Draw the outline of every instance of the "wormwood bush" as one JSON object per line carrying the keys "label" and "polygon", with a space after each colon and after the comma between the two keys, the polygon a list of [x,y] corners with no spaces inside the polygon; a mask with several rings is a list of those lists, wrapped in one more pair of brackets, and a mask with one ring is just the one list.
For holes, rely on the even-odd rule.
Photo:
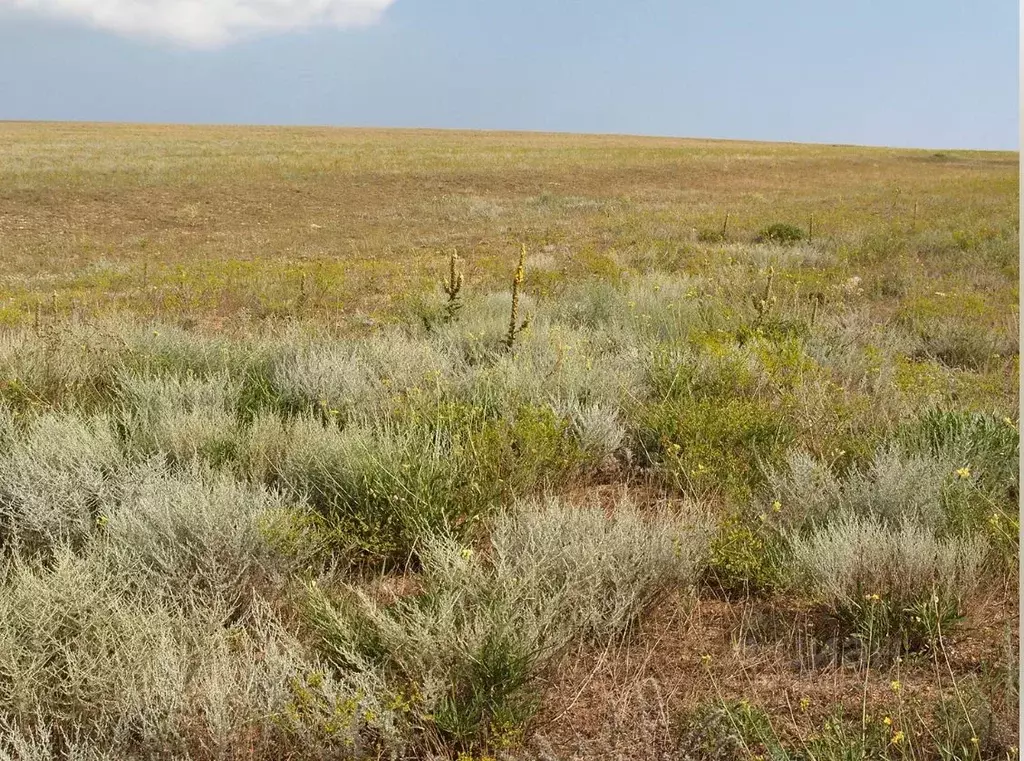
{"label": "wormwood bush", "polygon": [[621,322],[631,325],[637,333],[659,341],[682,342],[702,323],[702,304],[701,295],[705,281],[694,277],[653,273],[630,278],[625,284],[619,302],[625,302],[622,310],[625,314]]}
{"label": "wormwood bush", "polygon": [[871,460],[859,467],[853,467],[841,474],[826,461],[815,458],[803,449],[787,452],[785,467],[766,465],[765,474],[770,500],[777,500],[786,507],[786,515],[791,527],[808,521],[827,521],[829,516],[851,512],[864,516],[874,516],[892,523],[910,520],[937,530],[955,529],[962,524],[963,492],[955,460],[928,454],[909,453],[898,445],[888,444],[876,450]]}
{"label": "wormwood bush", "polygon": [[930,318],[918,321],[917,330],[921,344],[916,356],[937,360],[948,367],[983,370],[1002,357],[1012,356],[1017,353],[1019,342],[1018,337],[1000,329],[974,321],[952,318]]}
{"label": "wormwood bush", "polygon": [[554,319],[574,328],[597,329],[621,323],[622,314],[621,291],[615,284],[603,279],[593,279],[583,282],[575,282],[566,286],[563,297],[556,302],[552,309]]}
{"label": "wormwood bush", "polygon": [[60,545],[80,546],[96,527],[96,520],[104,505],[116,503],[123,491],[126,463],[107,417],[97,416],[88,418],[58,413],[45,413],[28,422],[14,437],[7,452],[0,457],[0,551],[44,556]]}
{"label": "wormwood bush", "polygon": [[[305,653],[278,623],[265,603],[257,604],[233,626],[231,605],[207,597],[201,604],[167,605],[159,596],[142,594],[132,588],[131,569],[115,568],[97,553],[76,556],[61,550],[47,569],[21,563],[7,569],[0,591],[0,737],[0,758],[113,758],[282,756],[291,740],[275,717],[284,715],[290,700],[288,682],[305,668],[316,668],[315,660],[304,667]],[[305,750],[318,750],[308,741]]]}
{"label": "wormwood bush", "polygon": [[391,331],[362,341],[337,344],[312,343],[275,363],[271,379],[276,395],[285,409],[298,411],[325,407],[341,420],[353,419],[366,420],[387,412],[401,396],[414,392],[435,392],[463,370],[462,362],[429,339],[411,337],[398,331]]}
{"label": "wormwood bush", "polygon": [[120,502],[97,517],[103,542],[103,558],[115,568],[131,568],[131,584],[144,591],[161,590],[169,599],[212,597],[243,610],[250,603],[254,594],[288,570],[288,560],[278,556],[266,538],[264,527],[271,524],[288,505],[282,496],[260,487],[238,482],[232,477],[195,464],[179,472],[168,472],[156,461],[143,465],[132,476]]}
{"label": "wormwood bush", "polygon": [[528,331],[517,338],[515,353],[503,352],[490,362],[476,365],[455,382],[455,393],[469,404],[478,405],[496,415],[523,405],[537,406],[564,403],[575,399],[584,404],[598,404],[611,408],[621,408],[625,398],[645,395],[641,364],[641,346],[632,334],[618,329],[599,331],[554,325],[538,317],[531,325]]}
{"label": "wormwood bush", "polygon": [[904,519],[897,523],[887,523],[876,517],[846,514],[803,534],[791,534],[789,538],[798,584],[840,619],[851,623],[863,633],[874,636],[903,636],[913,647],[936,635],[938,627],[948,627],[961,616],[978,583],[988,546],[981,538],[937,537],[933,530]]}
{"label": "wormwood bush", "polygon": [[76,407],[92,410],[109,402],[115,379],[113,372],[120,356],[120,348],[112,336],[72,325],[63,325],[40,333],[0,330],[0,398],[15,409],[25,411],[41,407]]}
{"label": "wormwood bush", "polygon": [[128,447],[143,455],[163,454],[171,464],[186,464],[197,459],[220,465],[233,459],[237,450],[238,429],[236,418],[240,392],[239,384],[225,372],[219,371],[203,376],[187,371],[180,375],[145,376],[126,371],[119,380],[119,400],[121,405],[122,431]]}
{"label": "wormwood bush", "polygon": [[337,347],[311,346],[303,349],[295,355],[273,365],[269,381],[274,394],[284,410],[298,412],[320,407],[344,413],[346,417],[362,405],[375,409],[379,407],[382,396],[386,396],[386,391],[363,357],[358,354],[354,347],[341,345]]}
{"label": "wormwood bush", "polygon": [[[503,342],[507,335],[509,324],[509,308],[511,292],[488,294],[467,298],[459,320],[434,329],[432,336],[435,345],[456,363],[465,363],[471,366],[492,363],[502,352]],[[529,337],[535,325],[534,317],[538,309],[536,301],[527,293],[521,293],[519,299],[519,314],[531,316],[530,327],[517,337],[517,351],[519,346],[518,341]]]}
{"label": "wormwood bush", "polygon": [[265,361],[279,349],[277,343],[269,335],[261,340],[232,339],[222,334],[200,334],[171,325],[155,324],[130,324],[116,330],[116,337],[121,345],[120,360],[124,368],[143,376],[184,375],[189,372],[198,377],[226,373],[233,377],[242,377],[248,368]]}
{"label": "wormwood bush", "polygon": [[599,404],[585,405],[573,400],[561,406],[560,415],[570,423],[573,434],[579,443],[583,457],[593,463],[598,470],[613,467],[626,439],[626,427],[615,409],[610,409]]}
{"label": "wormwood bush", "polygon": [[947,480],[943,493],[948,526],[953,531],[984,534],[1006,564],[1015,564],[1019,541],[1018,497],[1019,493],[1019,434],[1013,421],[985,414],[948,410],[930,410],[916,420],[905,424],[895,437],[906,450],[923,452],[925,457],[940,458],[955,470],[955,476]]}
{"label": "wormwood bush", "polygon": [[5,456],[10,452],[15,443],[16,439],[20,434],[19,428],[17,424],[18,415],[9,407],[0,402],[0,456]]}
{"label": "wormwood bush", "polygon": [[883,394],[887,384],[891,382],[894,371],[894,355],[907,355],[913,351],[913,339],[907,332],[897,326],[878,326],[864,309],[850,310],[835,314],[823,315],[805,340],[805,350],[819,365],[827,370],[833,379],[847,388]]}
{"label": "wormwood bush", "polygon": [[776,501],[785,507],[783,514],[789,527],[798,527],[812,521],[828,521],[830,516],[851,513],[876,517],[894,525],[904,520],[911,520],[943,535],[983,537],[991,546],[993,559],[1007,564],[1015,562],[1018,545],[1018,520],[1012,495],[1016,493],[1017,473],[1006,466],[1014,464],[1017,432],[1011,423],[965,413],[927,413],[922,420],[907,424],[891,442],[877,449],[871,460],[842,474],[823,460],[816,459],[801,449],[787,453],[786,467],[766,466],[767,502]]}
{"label": "wormwood bush", "polygon": [[846,507],[861,514],[874,514],[892,521],[908,518],[929,526],[941,525],[944,519],[943,489],[947,481],[955,475],[948,462],[925,456],[907,455],[893,448],[883,447],[877,451],[873,459],[862,469],[854,469],[848,473],[844,483],[842,501]]}
{"label": "wormwood bush", "polygon": [[619,504],[610,520],[600,508],[575,509],[555,501],[497,517],[488,554],[478,554],[446,538],[431,539],[422,549],[423,591],[385,608],[355,589],[341,603],[314,589],[310,602],[310,621],[320,636],[323,653],[343,672],[369,673],[400,695],[411,727],[421,727],[420,745],[470,751],[515,743],[537,707],[537,679],[570,642],[580,637],[603,638],[621,633],[656,596],[675,584],[689,584],[705,548],[707,527],[697,516],[642,515],[628,503]]}
{"label": "wormwood bush", "polygon": [[644,512],[625,495],[619,498],[609,516],[599,507],[574,507],[555,499],[525,507],[521,517],[505,511],[496,521],[491,534],[492,560],[498,578],[528,579],[535,589],[546,589],[560,597],[557,613],[571,623],[567,629],[592,637],[609,636],[624,630],[641,610],[672,585],[689,585],[706,557],[709,539],[713,531],[711,518],[699,507],[690,504],[673,513],[662,507]]}

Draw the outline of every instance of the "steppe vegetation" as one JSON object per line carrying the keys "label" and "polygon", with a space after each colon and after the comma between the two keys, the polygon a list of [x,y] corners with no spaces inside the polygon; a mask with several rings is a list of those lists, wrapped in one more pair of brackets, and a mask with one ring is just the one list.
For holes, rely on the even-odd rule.
{"label": "steppe vegetation", "polygon": [[433,758],[981,761],[1018,758],[1019,240],[1017,155],[583,136],[341,130],[0,124],[0,760]]}

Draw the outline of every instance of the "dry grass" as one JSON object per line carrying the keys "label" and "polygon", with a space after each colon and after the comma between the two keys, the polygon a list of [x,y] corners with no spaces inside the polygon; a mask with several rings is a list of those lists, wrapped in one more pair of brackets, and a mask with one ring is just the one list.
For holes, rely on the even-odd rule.
{"label": "dry grass", "polygon": [[[869,237],[883,239],[893,229],[926,231],[940,247],[955,233],[1003,226],[1016,212],[1017,156],[1010,153],[958,152],[942,156],[920,151],[645,138],[505,133],[7,123],[0,125],[0,319],[26,322],[55,310],[60,314],[126,311],[203,324],[232,325],[242,318],[298,313],[332,323],[386,317],[397,300],[433,281],[452,245],[465,257],[470,287],[490,287],[510,275],[520,240],[536,249],[551,246],[545,269],[577,274],[614,269],[623,258],[670,254],[684,268],[701,267],[702,255],[690,245],[696,229],[720,229],[727,213],[729,238],[749,241],[769,222],[786,221],[806,228],[813,216],[814,238],[849,246]],[[906,267],[922,250],[880,262],[886,272]]]}
{"label": "dry grass", "polygon": [[[964,761],[1016,758],[1019,427],[1018,155],[597,136],[462,132],[0,123],[0,614],[0,759],[170,757],[186,759],[386,758],[710,759]],[[440,286],[454,248],[465,280],[453,313]],[[764,227],[785,222],[809,232],[792,246],[757,242]],[[513,273],[526,244],[516,339],[507,346]]]}

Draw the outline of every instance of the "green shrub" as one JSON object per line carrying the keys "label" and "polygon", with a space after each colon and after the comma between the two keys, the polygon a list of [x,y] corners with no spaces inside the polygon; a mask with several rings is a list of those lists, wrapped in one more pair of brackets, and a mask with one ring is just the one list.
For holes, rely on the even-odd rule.
{"label": "green shrub", "polygon": [[725,517],[711,543],[706,581],[712,588],[729,596],[744,596],[769,594],[782,587],[787,578],[789,567],[788,546],[780,530],[779,516],[773,509],[755,514],[748,510],[733,511]]}
{"label": "green shrub", "polygon": [[948,530],[955,533],[978,533],[985,536],[1007,565],[1015,565],[1019,544],[1018,496],[1019,492],[1019,434],[1014,421],[985,414],[950,410],[930,410],[916,420],[905,424],[897,433],[897,440],[907,450],[942,459],[949,472],[942,494]]}
{"label": "green shrub", "polygon": [[472,452],[471,464],[481,485],[505,495],[525,495],[561,482],[579,469],[588,459],[582,440],[572,435],[571,423],[559,416],[549,407],[522,406],[510,415],[485,423],[481,429],[469,436],[468,445]]}
{"label": "green shrub", "polygon": [[943,761],[976,761],[980,759],[1016,759],[1019,753],[1010,743],[1017,742],[1019,726],[999,726],[999,722],[991,700],[982,690],[978,678],[972,675],[956,684],[955,694],[943,697],[934,708],[932,720],[934,725],[933,742],[939,758]]}
{"label": "green shrub", "polygon": [[273,342],[233,340],[223,336],[205,336],[170,325],[143,326],[131,325],[121,330],[122,349],[120,355],[123,369],[143,376],[182,375],[189,373],[199,378],[223,372],[233,376],[240,375],[255,362],[261,361],[268,352],[273,353],[275,346]]}
{"label": "green shrub", "polygon": [[726,241],[726,236],[724,232],[720,230],[702,229],[697,233],[697,241],[703,243],[720,243]]}
{"label": "green shrub", "polygon": [[768,316],[755,326],[740,325],[734,332],[736,342],[742,347],[759,339],[767,343],[794,343],[796,339],[804,339],[810,334],[806,320]]}
{"label": "green shrub", "polygon": [[800,228],[787,223],[774,223],[762,229],[755,240],[760,243],[769,243],[781,245],[792,244],[802,240],[806,237],[806,233]]}
{"label": "green shrub", "polygon": [[502,417],[490,418],[484,410],[456,402],[409,407],[372,425],[343,427],[305,414],[285,422],[268,416],[254,423],[238,454],[251,477],[282,488],[296,499],[306,500],[319,517],[314,523],[321,540],[340,552],[354,551],[388,561],[403,562],[415,551],[419,538],[428,534],[464,536],[476,529],[476,523],[504,498],[529,494],[563,481],[588,463],[588,455],[566,421],[547,407],[524,406]]}
{"label": "green shrub", "polygon": [[895,745],[893,726],[873,716],[853,721],[846,717],[841,708],[834,710],[826,717],[810,721],[811,727],[792,728],[773,723],[771,716],[762,708],[743,700],[699,705],[678,719],[677,746],[682,758],[697,761],[715,761],[727,759],[770,759],[774,761],[850,761],[865,759],[893,759],[904,758],[902,745],[907,742],[903,734]]}
{"label": "green shrub", "polygon": [[647,373],[653,396],[663,400],[676,400],[689,398],[708,399],[758,396],[763,392],[765,384],[763,369],[756,355],[750,348],[739,346],[718,336],[696,336],[695,347],[679,347],[672,345],[659,345],[652,353],[647,363]]}
{"label": "green shrub", "polygon": [[916,710],[912,713],[895,712],[890,716],[876,710],[851,716],[838,706],[824,716],[812,715],[802,703],[798,712],[792,711],[787,720],[774,722],[766,710],[745,700],[703,703],[677,717],[675,744],[679,758],[689,761],[723,761],[727,759],[770,759],[774,761],[861,761],[868,758],[886,761],[919,758],[935,758],[944,761],[974,761],[1017,758],[1017,749],[999,738],[992,721],[989,701],[974,686],[957,687],[957,695],[931,703],[926,711]]}
{"label": "green shrub", "polygon": [[297,499],[305,500],[319,516],[318,531],[336,552],[354,551],[388,561],[405,562],[421,537],[428,533],[460,535],[473,527],[477,518],[492,506],[499,485],[481,481],[465,431],[434,430],[385,424],[375,428],[359,427],[339,428],[335,425],[304,415],[287,422],[265,420],[254,426],[241,457],[270,484],[278,486]]}
{"label": "green shrub", "polygon": [[896,435],[898,440],[907,450],[925,453],[947,460],[958,468],[967,467],[975,474],[979,487],[994,498],[1016,502],[1019,489],[1019,433],[1014,421],[982,413],[953,410],[931,409],[915,420],[904,424]]}
{"label": "green shrub", "polygon": [[249,424],[263,413],[293,414],[301,411],[293,401],[280,398],[279,391],[273,381],[273,362],[256,362],[236,379],[237,385],[235,415],[240,423]]}
{"label": "green shrub", "polygon": [[791,440],[791,427],[783,413],[766,402],[740,399],[687,399],[665,400],[649,406],[639,413],[638,440],[640,460],[651,466],[664,481],[678,490],[696,497],[727,495],[738,499],[749,495],[761,479],[759,461],[772,462]]}

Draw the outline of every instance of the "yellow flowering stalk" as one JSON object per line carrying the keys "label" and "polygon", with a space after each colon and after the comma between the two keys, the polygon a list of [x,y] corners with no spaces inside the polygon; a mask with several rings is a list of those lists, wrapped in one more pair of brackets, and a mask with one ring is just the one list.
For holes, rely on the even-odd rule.
{"label": "yellow flowering stalk", "polygon": [[509,328],[505,341],[506,348],[511,350],[519,334],[528,327],[528,320],[519,323],[519,308],[522,286],[525,276],[525,262],[526,248],[525,243],[522,247],[519,262],[513,279],[512,290],[512,301]]}

